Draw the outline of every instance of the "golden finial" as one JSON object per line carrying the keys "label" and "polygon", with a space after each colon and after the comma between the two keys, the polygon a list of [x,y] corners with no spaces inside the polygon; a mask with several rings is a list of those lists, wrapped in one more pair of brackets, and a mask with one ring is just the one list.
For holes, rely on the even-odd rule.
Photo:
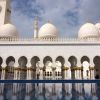
{"label": "golden finial", "polygon": [[51,23],[50,19],[49,21],[48,19],[48,23]]}

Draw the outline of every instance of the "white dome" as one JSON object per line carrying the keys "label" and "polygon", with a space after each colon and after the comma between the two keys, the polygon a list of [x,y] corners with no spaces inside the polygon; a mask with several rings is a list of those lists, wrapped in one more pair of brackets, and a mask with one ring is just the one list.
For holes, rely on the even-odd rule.
{"label": "white dome", "polygon": [[98,29],[100,35],[100,23],[98,23],[94,26]]}
{"label": "white dome", "polygon": [[15,26],[11,24],[5,24],[1,26],[0,27],[0,37],[17,37],[18,35],[18,34],[17,30]]}
{"label": "white dome", "polygon": [[80,29],[78,33],[78,37],[81,38],[89,38],[87,37],[91,38],[95,38],[99,36],[99,32],[97,28],[95,27],[96,26],[91,23],[87,23],[83,25]]}
{"label": "white dome", "polygon": [[48,37],[46,38],[53,37],[57,37],[58,35],[58,31],[56,27],[52,24],[48,22],[48,23],[45,24],[40,28],[38,36],[39,38],[43,38]]}

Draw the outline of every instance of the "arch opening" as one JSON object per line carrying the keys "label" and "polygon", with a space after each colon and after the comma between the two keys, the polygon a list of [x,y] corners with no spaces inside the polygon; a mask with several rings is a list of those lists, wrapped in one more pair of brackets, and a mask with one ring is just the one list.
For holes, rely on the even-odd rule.
{"label": "arch opening", "polygon": [[1,56],[0,59],[0,68],[3,62],[3,60]]}
{"label": "arch opening", "polygon": [[81,59],[81,63],[84,63],[82,62],[87,61],[89,64],[90,62],[90,61],[89,57],[85,56],[84,55]]}
{"label": "arch opening", "polygon": [[95,66],[94,66],[96,71],[95,76],[96,79],[100,79],[100,56],[95,56],[93,60]]}
{"label": "arch opening", "polygon": [[83,66],[85,69],[89,69],[88,68],[90,65],[90,61],[89,57],[85,56],[84,55],[81,59],[82,68]]}
{"label": "arch opening", "polygon": [[[57,78],[58,79],[64,79],[64,72],[63,68],[65,63],[65,61],[64,57],[60,56],[58,56],[55,61],[57,66],[58,66],[56,71],[55,75]],[[59,67],[59,68],[58,69],[58,67]]]}
{"label": "arch opening", "polygon": [[90,74],[91,74],[89,69],[90,65],[90,60],[88,56],[83,56],[81,59],[82,69],[83,67],[82,73],[82,77],[83,79],[87,79],[90,78]]}
{"label": "arch opening", "polygon": [[72,70],[72,68],[77,66],[77,58],[74,56],[70,56],[68,60],[71,66],[71,78],[74,79],[75,79],[75,70]]}
{"label": "arch opening", "polygon": [[31,58],[31,65],[32,67],[36,67],[37,64],[40,60],[41,59],[37,56],[35,56]]}
{"label": "arch opening", "polygon": [[51,65],[52,61],[53,62],[51,57],[50,56],[46,56],[43,60],[43,62],[45,67]]}
{"label": "arch opening", "polygon": [[70,63],[71,67],[76,67],[77,65],[77,58],[74,56],[70,56],[68,60]]}
{"label": "arch opening", "polygon": [[14,67],[15,59],[13,56],[9,56],[6,60],[7,67]]}
{"label": "arch opening", "polygon": [[60,56],[58,56],[55,61],[59,61],[61,63],[61,67],[64,67],[65,61],[64,57]]}
{"label": "arch opening", "polygon": [[100,64],[100,56],[95,56],[93,60],[94,64],[97,66],[99,66]]}
{"label": "arch opening", "polygon": [[[14,70],[15,58],[13,56],[9,56],[6,60],[6,66],[7,70],[6,75],[5,74],[6,79],[13,79],[14,75]],[[10,72],[10,73],[9,74],[9,72]]]}
{"label": "arch opening", "polygon": [[27,62],[27,58],[25,56],[21,56],[18,60],[19,66],[22,67],[26,67]]}

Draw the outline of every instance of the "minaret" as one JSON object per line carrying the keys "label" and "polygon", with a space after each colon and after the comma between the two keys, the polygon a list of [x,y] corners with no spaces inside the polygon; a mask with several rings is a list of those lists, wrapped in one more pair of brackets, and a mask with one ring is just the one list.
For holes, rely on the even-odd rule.
{"label": "minaret", "polygon": [[38,38],[38,17],[35,17],[34,24],[34,38]]}
{"label": "minaret", "polygon": [[0,25],[7,24],[5,23],[10,23],[11,9],[10,4],[10,0],[0,0]]}

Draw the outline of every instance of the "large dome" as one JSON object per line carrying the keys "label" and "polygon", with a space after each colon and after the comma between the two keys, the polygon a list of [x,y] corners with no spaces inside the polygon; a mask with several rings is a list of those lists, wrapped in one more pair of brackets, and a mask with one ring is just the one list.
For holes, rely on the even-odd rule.
{"label": "large dome", "polygon": [[100,23],[96,23],[95,27],[98,29],[100,35]]}
{"label": "large dome", "polygon": [[0,27],[0,37],[17,37],[18,35],[18,34],[17,30],[15,26],[11,24],[5,24],[1,26]]}
{"label": "large dome", "polygon": [[44,38],[57,37],[58,35],[58,31],[56,27],[52,24],[49,22],[45,24],[40,28],[38,36],[40,38]]}
{"label": "large dome", "polygon": [[78,37],[81,38],[97,38],[99,36],[99,32],[97,28],[95,27],[96,26],[91,23],[87,23],[83,25],[80,29],[78,33]]}

